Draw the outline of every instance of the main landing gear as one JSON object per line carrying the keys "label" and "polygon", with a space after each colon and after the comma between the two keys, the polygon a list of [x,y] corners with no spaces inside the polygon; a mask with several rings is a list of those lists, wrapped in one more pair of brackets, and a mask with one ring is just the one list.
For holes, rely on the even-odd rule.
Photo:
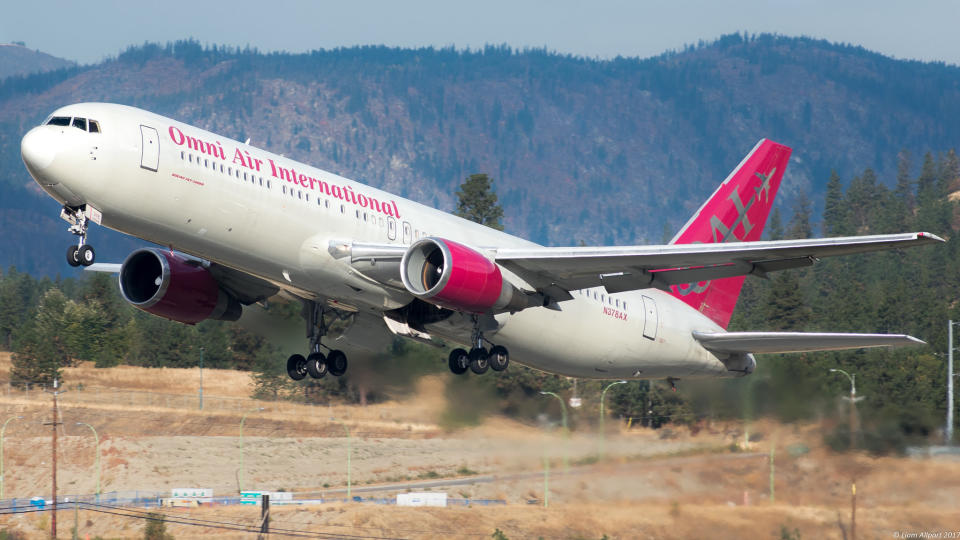
{"label": "main landing gear", "polygon": [[[460,348],[455,349],[449,354],[448,365],[452,373],[459,375],[465,373],[468,369],[478,375],[485,373],[490,369],[500,372],[506,369],[509,364],[509,353],[506,347],[499,345],[494,345],[485,339],[481,331],[475,326],[472,342],[476,345],[468,351]],[[493,346],[489,351],[482,346],[485,341]]]}
{"label": "main landing gear", "polygon": [[95,261],[95,251],[92,245],[86,244],[86,238],[88,226],[88,219],[81,208],[73,208],[65,206],[61,212],[61,217],[72,224],[68,230],[79,238],[78,244],[69,246],[67,250],[66,257],[68,264],[73,267],[84,266],[91,266]]}
{"label": "main landing gear", "polygon": [[[322,344],[320,339],[327,334],[327,328],[323,316],[323,309],[317,302],[310,302],[307,307],[309,311],[307,317],[308,337],[310,341],[310,352],[307,357],[296,353],[287,359],[287,372],[291,379],[298,381],[303,379],[308,375],[315,379],[323,378],[327,373],[338,377],[344,375],[347,370],[348,363],[346,354],[339,350],[332,350]],[[320,351],[321,347],[329,351],[326,356]]]}

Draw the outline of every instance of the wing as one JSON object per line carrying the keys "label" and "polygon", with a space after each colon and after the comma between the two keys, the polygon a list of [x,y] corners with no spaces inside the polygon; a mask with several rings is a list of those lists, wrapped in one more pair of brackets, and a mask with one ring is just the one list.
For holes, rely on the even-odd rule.
{"label": "wing", "polygon": [[730,354],[759,353],[784,353],[807,352],[882,347],[896,347],[922,345],[926,343],[911,336],[899,334],[812,333],[784,332],[741,332],[715,333],[693,332],[693,337],[705,348],[712,352]]}
{"label": "wing", "polygon": [[774,241],[659,245],[655,246],[507,248],[496,250],[495,261],[518,275],[536,289],[558,300],[570,299],[569,291],[592,287],[603,286],[611,293],[654,287],[665,289],[673,285],[752,274],[763,277],[769,272],[812,265],[819,258],[911,247],[944,241],[932,233],[919,232],[901,234]]}

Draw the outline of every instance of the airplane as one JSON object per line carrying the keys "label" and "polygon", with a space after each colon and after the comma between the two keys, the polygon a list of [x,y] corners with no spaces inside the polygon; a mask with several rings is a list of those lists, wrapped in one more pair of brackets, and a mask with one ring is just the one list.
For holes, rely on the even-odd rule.
{"label": "airplane", "polygon": [[[61,215],[78,241],[67,248],[68,264],[118,273],[122,298],[142,311],[191,325],[207,319],[236,321],[245,308],[280,295],[302,302],[308,353],[289,356],[286,371],[295,380],[343,375],[348,368],[347,354],[330,346],[342,339],[361,347],[379,336],[399,336],[437,345],[457,344],[448,357],[448,368],[456,374],[506,370],[511,359],[533,368],[570,377],[608,379],[679,379],[747,376],[756,369],[755,354],[906,346],[924,343],[908,335],[777,332],[730,332],[726,331],[745,277],[809,266],[821,258],[941,243],[942,239],[928,232],[776,241],[760,241],[792,150],[771,140],[760,140],[667,245],[596,247],[544,247],[250,145],[145,110],[117,104],[81,103],[61,107],[22,137],[21,152],[26,169],[41,188],[62,205]],[[120,264],[96,264],[94,247],[86,239],[93,223],[163,246],[137,249]],[[335,328],[347,330],[334,340]]]}

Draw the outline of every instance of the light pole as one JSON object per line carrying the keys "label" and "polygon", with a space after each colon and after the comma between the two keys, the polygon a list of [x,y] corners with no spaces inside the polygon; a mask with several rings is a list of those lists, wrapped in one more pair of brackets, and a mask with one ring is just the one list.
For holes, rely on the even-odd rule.
{"label": "light pole", "polygon": [[5,430],[9,422],[15,419],[22,419],[24,416],[12,416],[7,418],[0,429],[0,500],[4,499],[4,471],[3,466],[4,458],[3,460],[4,436]]}
{"label": "light pole", "polygon": [[[849,447],[852,452],[855,446],[855,438],[853,426],[856,414],[855,409],[855,405],[858,400],[863,398],[856,398],[855,375],[852,375],[841,369],[831,368],[829,372],[838,372],[843,374],[851,381],[851,387],[850,396],[847,398],[850,402],[850,440]],[[855,485],[856,477],[854,476],[851,481],[851,539],[856,540],[856,489]]]}
{"label": "light pole", "polygon": [[199,377],[200,381],[199,390],[199,409],[202,410],[203,408],[203,362],[204,348],[202,347],[200,348],[199,369]]}
{"label": "light pole", "polygon": [[101,466],[100,453],[99,438],[96,429],[90,424],[83,422],[76,422],[76,425],[81,425],[86,426],[91,429],[95,437],[96,451],[96,466],[97,472],[96,495],[97,504],[100,500],[101,490]]}
{"label": "light pole", "polygon": [[947,445],[952,445],[954,428],[954,382],[953,359],[953,326],[960,323],[948,319],[948,355],[947,378],[947,411],[945,437]]}
{"label": "light pole", "polygon": [[351,478],[351,459],[352,455],[351,438],[351,433],[349,427],[344,423],[331,417],[331,420],[341,425],[345,430],[347,437],[347,449],[348,453],[347,458],[347,498],[351,499],[351,489],[352,485]]}
{"label": "light pole", "polygon": [[854,421],[855,423],[855,403],[861,398],[857,398],[856,394],[855,379],[855,374],[852,375],[841,369],[831,368],[829,371],[833,373],[839,372],[846,376],[851,381],[851,386],[850,395],[848,399],[850,402],[850,418],[849,422],[850,440],[849,447],[851,451],[854,450],[855,444]]}
{"label": "light pole", "polygon": [[555,397],[560,402],[562,410],[562,426],[565,440],[563,460],[565,472],[569,470],[568,455],[568,449],[567,449],[569,437],[569,433],[567,421],[567,415],[566,406],[562,398],[554,392],[545,391],[541,391],[541,395],[549,395]]}
{"label": "light pole", "polygon": [[250,413],[264,411],[263,406],[258,408],[250,409],[244,413],[241,419],[239,431],[240,459],[240,472],[238,486],[240,492],[242,492],[244,473],[244,455],[243,432],[243,428],[246,418]]}
{"label": "light pole", "polygon": [[605,387],[601,394],[600,407],[600,460],[603,460],[605,456],[605,414],[604,410],[605,396],[606,392],[612,387],[619,384],[625,384],[628,381],[622,380],[611,383]]}

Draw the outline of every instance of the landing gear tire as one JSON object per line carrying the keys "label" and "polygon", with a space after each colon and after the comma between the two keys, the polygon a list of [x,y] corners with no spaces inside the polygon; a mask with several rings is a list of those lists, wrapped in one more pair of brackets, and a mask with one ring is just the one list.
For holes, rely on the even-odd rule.
{"label": "landing gear tire", "polygon": [[309,355],[306,360],[306,371],[312,378],[317,379],[323,378],[327,374],[328,370],[327,360],[322,353],[316,352]]}
{"label": "landing gear tire", "polygon": [[490,365],[487,351],[482,347],[472,348],[469,354],[469,366],[471,371],[477,375],[481,375],[489,369]]}
{"label": "landing gear tire", "polygon": [[347,370],[348,364],[347,357],[345,353],[339,350],[332,350],[327,358],[327,364],[330,374],[337,377],[344,375]]}
{"label": "landing gear tire", "polygon": [[73,267],[78,267],[81,263],[78,252],[79,252],[79,246],[75,245],[72,245],[68,247],[66,255],[66,259],[69,265]]}
{"label": "landing gear tire", "polygon": [[95,251],[93,247],[88,244],[79,247],[77,253],[77,258],[80,264],[84,266],[88,266],[92,265],[95,261]]}
{"label": "landing gear tire", "polygon": [[505,347],[498,345],[491,349],[488,357],[488,361],[491,369],[498,372],[503,371],[509,366],[509,352]]}
{"label": "landing gear tire", "polygon": [[304,379],[307,374],[307,361],[301,354],[294,354],[287,359],[287,372],[290,378],[296,381]]}
{"label": "landing gear tire", "polygon": [[457,375],[460,375],[466,372],[469,367],[470,363],[467,351],[463,349],[458,348],[450,352],[448,363],[451,372]]}

